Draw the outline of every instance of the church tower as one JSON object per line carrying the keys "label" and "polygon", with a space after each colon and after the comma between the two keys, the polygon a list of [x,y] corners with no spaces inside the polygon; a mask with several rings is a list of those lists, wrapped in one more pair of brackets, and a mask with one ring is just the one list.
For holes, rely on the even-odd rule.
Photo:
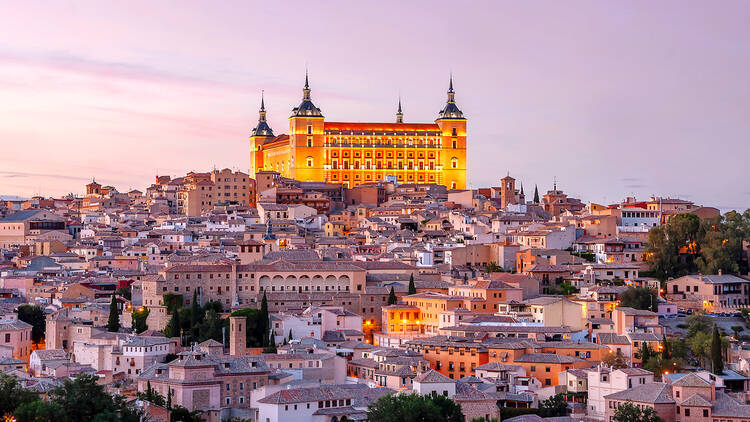
{"label": "church tower", "polygon": [[466,153],[467,149],[466,136],[467,121],[462,112],[456,105],[452,76],[451,74],[446,104],[435,121],[440,128],[442,145],[440,161],[443,171],[444,179],[438,182],[444,185],[451,189],[466,189]]}
{"label": "church tower", "polygon": [[301,181],[318,181],[323,179],[324,169],[324,143],[325,139],[324,128],[324,118],[319,108],[314,105],[311,99],[308,75],[306,71],[302,102],[299,106],[294,108],[290,117],[290,159],[291,166],[288,176]]}
{"label": "church tower", "polygon": [[257,126],[252,131],[250,137],[250,176],[254,179],[256,178],[255,174],[259,171],[263,170],[264,164],[262,146],[266,143],[274,139],[274,135],[272,130],[266,120],[266,112],[264,104],[264,96],[262,92],[261,104],[259,112],[259,118]]}

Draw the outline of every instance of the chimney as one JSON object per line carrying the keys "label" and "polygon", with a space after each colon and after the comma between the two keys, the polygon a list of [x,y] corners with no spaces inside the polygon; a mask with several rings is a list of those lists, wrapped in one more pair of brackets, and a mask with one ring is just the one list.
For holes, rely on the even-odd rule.
{"label": "chimney", "polygon": [[722,271],[720,268],[718,271],[718,275],[721,276],[722,275]]}

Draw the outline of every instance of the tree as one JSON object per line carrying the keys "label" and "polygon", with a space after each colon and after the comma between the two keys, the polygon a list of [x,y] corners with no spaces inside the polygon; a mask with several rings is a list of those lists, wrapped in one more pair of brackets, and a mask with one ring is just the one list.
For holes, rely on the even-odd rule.
{"label": "tree", "polygon": [[168,392],[166,400],[166,406],[167,410],[171,410],[172,408],[172,401],[173,391],[171,387],[168,387]]}
{"label": "tree", "polygon": [[292,329],[290,328],[288,337],[288,341],[291,342],[293,339]]}
{"label": "tree", "polygon": [[265,290],[264,289],[261,305],[260,313],[259,317],[260,321],[259,321],[261,329],[261,341],[263,346],[267,346],[266,339],[267,333],[269,330],[269,325],[265,325],[270,321],[269,316],[268,304]]}
{"label": "tree", "polygon": [[200,327],[198,340],[202,342],[211,339],[219,342],[223,342],[223,322],[220,316],[214,309],[209,309],[204,320]]}
{"label": "tree", "polygon": [[125,298],[130,301],[132,300],[132,288],[129,286],[124,286],[115,290],[115,294]]}
{"label": "tree", "polygon": [[391,287],[387,302],[388,305],[393,305],[397,303],[397,298],[395,294],[393,286],[391,286]]}
{"label": "tree", "polygon": [[710,329],[712,324],[710,319],[704,315],[694,314],[686,318],[685,322],[688,326],[688,331],[687,338],[693,337],[696,333],[701,332],[707,333]]}
{"label": "tree", "polygon": [[203,417],[202,419],[199,415],[203,412],[199,411],[189,411],[188,409],[181,406],[174,406],[171,412],[170,417],[171,422],[203,422]]}
{"label": "tree", "polygon": [[618,369],[625,368],[629,366],[624,356],[620,350],[615,353],[611,353],[613,352],[608,353],[602,358],[602,362],[606,364],[614,369]]}
{"label": "tree", "polygon": [[191,336],[194,341],[198,339],[200,335],[200,324],[202,321],[202,314],[200,305],[198,303],[197,294],[197,290],[194,290],[191,304],[190,313],[190,330]]}
{"label": "tree", "polygon": [[533,203],[538,204],[540,203],[540,200],[538,188],[536,184],[535,183],[535,188],[534,192]]}
{"label": "tree", "polygon": [[108,332],[118,332],[120,328],[120,311],[116,300],[116,296],[114,293],[111,298],[107,328]]}
{"label": "tree", "polygon": [[65,409],[66,417],[62,420],[69,421],[129,421],[138,420],[139,415],[138,411],[134,409],[132,404],[127,404],[120,396],[111,396],[105,392],[104,387],[98,384],[98,377],[86,373],[78,376],[73,380],[65,380],[63,385],[54,389],[50,395],[50,402],[55,403]]}
{"label": "tree", "polygon": [[410,274],[410,276],[408,288],[408,295],[416,294],[417,292],[415,285],[414,279],[414,275],[412,274]]}
{"label": "tree", "polygon": [[565,416],[567,413],[567,403],[564,398],[563,394],[556,394],[541,402],[539,406],[539,416],[544,417],[550,417]]}
{"label": "tree", "polygon": [[21,404],[33,402],[37,399],[37,394],[31,391],[24,389],[16,377],[0,373],[0,418],[5,415],[11,415]]}
{"label": "tree", "polygon": [[486,267],[486,271],[489,273],[496,272],[503,272],[503,269],[495,262],[489,262]]}
{"label": "tree", "polygon": [[55,422],[64,421],[66,417],[65,409],[57,403],[53,402],[49,402],[42,400],[37,400],[35,401],[21,404],[16,410],[13,415],[18,422]]}
{"label": "tree", "polygon": [[165,336],[169,338],[177,337],[181,337],[181,324],[179,312],[179,309],[175,309],[172,314],[170,320],[164,330]]}
{"label": "tree", "polygon": [[[242,316],[246,318],[246,347],[265,347],[267,340],[267,332],[266,327],[269,319],[262,321],[262,310],[250,308],[244,308],[232,312],[229,316]],[[223,321],[223,327],[228,328],[229,322],[228,318]]]}
{"label": "tree", "polygon": [[652,356],[652,352],[647,342],[643,341],[639,352],[641,361],[643,363],[647,362]]}
{"label": "tree", "polygon": [[43,341],[45,337],[46,325],[46,318],[42,307],[35,305],[21,305],[15,310],[18,315],[18,319],[32,325],[32,341],[35,343],[39,343]]}
{"label": "tree", "polygon": [[[274,355],[277,351],[275,338],[273,330],[270,327],[268,330],[268,337],[266,341],[266,345],[264,349],[265,354],[266,353],[274,353]],[[270,326],[270,320],[269,322],[269,328]]]}
{"label": "tree", "polygon": [[661,358],[665,360],[670,359],[671,357],[670,346],[669,342],[668,342],[665,334],[663,332],[662,349]]}
{"label": "tree", "polygon": [[367,419],[371,421],[386,422],[461,422],[465,420],[458,404],[449,405],[453,401],[443,396],[431,395],[423,396],[415,393],[409,394],[390,394],[382,396],[368,406]]}
{"label": "tree", "polygon": [[626,402],[625,404],[618,406],[612,418],[612,422],[664,422],[661,418],[657,416],[653,408],[647,407],[639,408],[631,402]]}
{"label": "tree", "polygon": [[712,372],[715,374],[719,375],[723,374],[724,365],[723,364],[722,341],[718,329],[717,325],[714,325],[713,334],[711,342],[711,346],[710,354],[711,352]]}
{"label": "tree", "polygon": [[167,400],[160,394],[151,387],[150,381],[147,382],[147,387],[145,392],[138,392],[137,397],[142,400],[144,400],[163,407],[166,405]]}
{"label": "tree", "polygon": [[656,293],[648,288],[637,287],[635,288],[631,288],[622,292],[619,296],[621,302],[619,306],[626,307],[630,307],[635,309],[657,311],[658,301],[658,297]]}
{"label": "tree", "polygon": [[141,308],[133,310],[132,315],[132,326],[136,333],[140,334],[148,329],[147,318],[149,314],[149,310],[145,307],[141,307]]}

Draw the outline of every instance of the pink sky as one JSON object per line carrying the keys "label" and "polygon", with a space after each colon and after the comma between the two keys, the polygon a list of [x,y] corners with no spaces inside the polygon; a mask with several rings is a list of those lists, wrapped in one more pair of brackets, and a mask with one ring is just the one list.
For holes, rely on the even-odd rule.
{"label": "pink sky", "polygon": [[469,119],[469,182],[473,187],[493,185],[508,171],[522,181],[528,196],[536,183],[545,192],[556,175],[560,187],[586,201],[615,202],[627,196],[676,195],[725,209],[749,207],[750,51],[750,7],[744,1],[517,2],[386,2],[246,2],[136,1],[103,3],[99,1],[0,2],[0,195],[16,195],[80,193],[90,178],[123,189],[148,187],[156,173],[176,175],[223,166],[248,171],[248,133],[257,120],[260,90],[264,88],[270,123],[277,134],[287,132],[290,110],[300,101],[305,65],[309,67],[313,100],[328,119],[342,121],[393,121],[398,94],[402,97],[406,122],[432,122],[444,103],[449,71],[454,73],[457,102]]}

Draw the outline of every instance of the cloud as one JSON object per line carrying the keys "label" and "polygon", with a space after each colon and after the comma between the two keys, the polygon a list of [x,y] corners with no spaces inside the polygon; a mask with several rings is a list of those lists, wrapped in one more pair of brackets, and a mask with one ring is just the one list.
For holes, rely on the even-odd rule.
{"label": "cloud", "polygon": [[90,180],[86,177],[54,174],[37,173],[23,172],[0,171],[0,178],[31,178],[46,177],[59,179],[63,179],[85,181]]}
{"label": "cloud", "polygon": [[631,184],[623,186],[627,189],[640,189],[648,187],[648,185],[642,184]]}
{"label": "cloud", "polygon": [[0,64],[29,66],[46,68],[56,71],[64,71],[78,73],[97,78],[114,79],[186,86],[209,88],[213,89],[217,88],[234,90],[239,89],[245,89],[249,87],[242,84],[219,81],[165,71],[151,67],[137,64],[122,62],[100,60],[59,52],[23,53],[6,50],[0,52]]}
{"label": "cloud", "polygon": [[638,182],[642,180],[641,178],[630,177],[628,178],[622,178],[621,181],[624,182]]}

